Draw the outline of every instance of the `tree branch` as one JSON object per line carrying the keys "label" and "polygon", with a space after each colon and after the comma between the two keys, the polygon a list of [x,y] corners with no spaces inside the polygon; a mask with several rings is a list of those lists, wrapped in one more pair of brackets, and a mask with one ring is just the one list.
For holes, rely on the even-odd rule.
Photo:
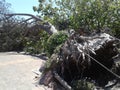
{"label": "tree branch", "polygon": [[14,16],[18,16],[16,15],[21,16],[29,16],[37,20],[42,21],[44,21],[42,19],[38,18],[38,17],[31,14],[21,13],[14,13],[10,14],[3,14],[6,16],[12,16],[10,17]]}
{"label": "tree branch", "polygon": [[[56,28],[50,23],[48,22],[46,22],[42,25],[40,24],[38,24],[38,27],[44,30],[49,34],[52,35],[50,34],[57,33],[58,32]],[[36,20],[37,21],[44,22],[43,20],[38,17],[31,14],[21,13],[14,13],[10,14],[4,14],[5,16],[9,16],[10,17],[18,15],[19,16],[30,16],[31,18]]]}

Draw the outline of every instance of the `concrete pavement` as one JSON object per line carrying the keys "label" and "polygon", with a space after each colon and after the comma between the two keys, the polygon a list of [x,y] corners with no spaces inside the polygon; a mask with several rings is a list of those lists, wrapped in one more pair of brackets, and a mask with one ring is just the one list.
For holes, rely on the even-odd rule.
{"label": "concrete pavement", "polygon": [[44,60],[42,60],[39,58],[28,55],[25,55],[19,54],[15,52],[8,52],[4,53],[0,53],[0,90],[46,90],[42,87],[36,87],[34,83],[36,82],[34,80],[35,74],[31,71],[38,70],[40,67],[44,62]]}

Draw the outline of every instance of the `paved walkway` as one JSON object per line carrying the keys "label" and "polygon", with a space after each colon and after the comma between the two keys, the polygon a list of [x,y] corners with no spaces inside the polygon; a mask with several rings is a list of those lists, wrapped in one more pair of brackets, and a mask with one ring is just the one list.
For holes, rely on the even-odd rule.
{"label": "paved walkway", "polygon": [[34,79],[35,75],[32,71],[34,70],[38,70],[43,63],[44,61],[36,57],[35,57],[28,55],[24,55],[13,52],[8,52],[6,53],[0,53],[0,90],[44,90],[44,88],[40,87],[36,87],[34,83],[35,83]]}

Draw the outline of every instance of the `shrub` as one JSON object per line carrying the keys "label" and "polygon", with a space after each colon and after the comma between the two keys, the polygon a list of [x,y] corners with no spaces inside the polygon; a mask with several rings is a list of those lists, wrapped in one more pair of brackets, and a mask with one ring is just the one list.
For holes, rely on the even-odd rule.
{"label": "shrub", "polygon": [[65,42],[68,37],[68,36],[65,32],[61,31],[57,33],[56,33],[52,35],[51,35],[47,41],[45,50],[46,50],[47,55],[50,56],[55,52],[53,51],[57,48],[56,47]]}
{"label": "shrub", "polygon": [[94,90],[95,86],[93,83],[85,80],[77,80],[73,82],[73,89],[76,90]]}
{"label": "shrub", "polygon": [[22,50],[23,47],[21,35],[20,32],[21,34],[21,29],[20,28],[8,29],[11,27],[7,28],[2,30],[0,30],[0,51],[3,51],[1,52],[6,51],[12,51],[16,50],[17,51]]}
{"label": "shrub", "polygon": [[25,40],[24,45],[25,43],[24,51],[29,53],[32,54],[38,54],[44,52],[45,52],[45,50],[46,42],[49,36],[45,31],[40,31],[38,35],[36,36],[33,37],[35,38],[31,37],[25,37],[24,40],[25,38],[24,42]]}

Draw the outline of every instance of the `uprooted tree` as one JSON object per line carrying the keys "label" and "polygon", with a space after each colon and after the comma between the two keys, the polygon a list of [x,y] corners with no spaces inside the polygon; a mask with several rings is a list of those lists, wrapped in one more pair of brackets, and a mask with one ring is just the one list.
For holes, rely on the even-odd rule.
{"label": "uprooted tree", "polygon": [[[67,32],[68,36],[68,38],[65,42],[60,45],[55,49],[53,54],[51,55],[50,59],[46,61],[46,63],[42,72],[43,73],[40,79],[39,83],[42,84],[49,86],[51,84],[52,84],[54,89],[60,88],[62,90],[70,90],[75,89],[73,90],[78,90],[82,88],[86,90],[92,89],[96,87],[102,87],[107,88],[106,86],[110,81],[112,82],[113,80],[113,84],[109,86],[111,86],[119,82],[120,78],[120,68],[119,61],[120,59],[119,54],[119,50],[118,48],[120,40],[108,34],[99,32],[100,33],[93,33],[89,34],[82,31],[76,32],[72,30],[69,31],[71,32]],[[16,15],[26,15],[31,17],[33,17],[27,20],[34,19],[35,24],[32,24],[44,30],[49,34],[51,35],[58,32],[53,25],[40,19],[35,16],[28,14],[6,14],[6,16],[10,17]]]}
{"label": "uprooted tree", "polygon": [[[61,40],[62,39],[54,39],[50,40],[51,38],[47,41],[54,41],[56,45],[54,48],[50,48],[50,51],[52,51],[51,56],[46,62],[42,71],[42,75],[40,79],[39,83],[42,84],[49,86],[51,84],[55,90],[58,88],[61,90],[73,90],[71,89],[78,90],[90,90],[99,87],[105,88],[110,87],[116,84],[120,79],[120,67],[119,62],[120,58],[119,51],[119,44],[120,40],[104,32],[100,33],[101,28],[103,31],[105,27],[108,27],[114,31],[115,31],[116,36],[120,37],[119,36],[119,22],[120,18],[119,17],[119,13],[120,1],[118,0],[73,0],[75,1],[69,0],[39,0],[39,6],[37,7],[33,7],[34,11],[40,12],[44,19],[43,20],[38,17],[30,14],[12,13],[14,14],[2,14],[3,17],[4,15],[4,20],[8,22],[10,22],[12,17],[17,15],[24,16],[29,16],[30,18],[21,21],[17,23],[12,23],[9,25],[13,27],[17,24],[24,23],[20,27],[24,28],[28,27],[28,29],[25,29],[26,31],[24,35],[27,35],[28,32],[33,29],[33,31],[37,29],[39,33],[39,30],[43,30],[47,32],[50,36],[54,35],[55,33],[59,35],[59,31],[52,24],[44,20],[49,20],[50,17],[54,25],[59,25],[58,29],[75,28],[77,32],[70,30],[70,32],[64,32],[68,35],[68,39],[63,42],[57,42]],[[83,29],[89,31],[96,30],[100,32],[93,32],[86,33]],[[110,82],[114,83],[112,85],[108,85],[109,81]],[[57,48],[57,44],[62,44],[60,45]],[[49,44],[48,47],[51,45],[53,44]],[[3,31],[1,28],[1,32]]]}
{"label": "uprooted tree", "polygon": [[[57,88],[61,88],[61,90],[85,90],[93,90],[94,86],[93,87],[89,87],[86,82],[86,84],[84,84],[84,81],[94,83],[94,85],[101,87],[105,87],[108,83],[109,81],[116,80],[116,82],[120,80],[120,76],[119,69],[120,71],[119,59],[120,61],[119,52],[116,46],[119,44],[119,40],[114,37],[110,36],[110,35],[105,33],[101,33],[94,35],[87,36],[85,35],[80,35],[77,33],[75,33],[69,37],[66,42],[61,45],[57,51],[59,52],[53,54],[51,57],[46,63],[44,68],[42,77],[40,79],[40,84],[43,84],[49,86],[50,83],[54,83],[53,87],[56,90],[56,86]],[[85,89],[88,87],[90,89]],[[83,89],[80,88],[85,88]]]}

